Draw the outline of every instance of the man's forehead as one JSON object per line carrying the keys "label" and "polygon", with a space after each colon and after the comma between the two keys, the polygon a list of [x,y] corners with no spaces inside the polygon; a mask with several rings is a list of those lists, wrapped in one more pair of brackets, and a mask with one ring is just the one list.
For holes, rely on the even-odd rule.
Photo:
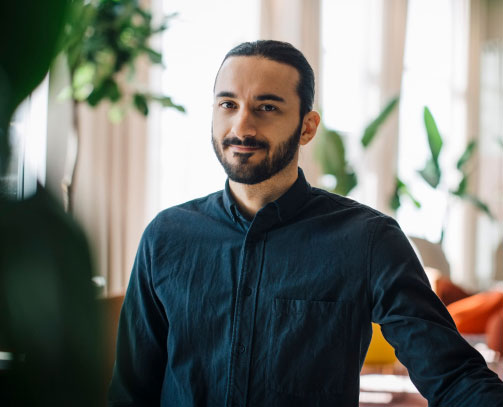
{"label": "man's forehead", "polygon": [[246,91],[262,93],[284,94],[284,96],[291,96],[296,95],[297,86],[299,79],[299,75],[297,71],[293,66],[275,61],[259,56],[233,56],[225,60],[218,73],[215,84],[215,96],[224,92],[236,93]]}

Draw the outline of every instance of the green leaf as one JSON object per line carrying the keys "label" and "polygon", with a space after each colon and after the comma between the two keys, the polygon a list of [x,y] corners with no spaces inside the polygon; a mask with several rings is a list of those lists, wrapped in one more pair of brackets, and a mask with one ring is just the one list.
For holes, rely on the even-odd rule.
{"label": "green leaf", "polygon": [[155,64],[162,64],[162,54],[150,48],[146,47],[143,48],[143,49],[147,54],[151,62]]}
{"label": "green leaf", "polygon": [[357,178],[356,173],[349,169],[344,174],[340,174],[337,178],[337,183],[334,192],[337,194],[347,196],[352,189],[357,185]]}
{"label": "green leaf", "polygon": [[319,141],[316,146],[316,154],[319,160],[324,173],[333,175],[337,179],[336,187],[331,191],[341,195],[347,195],[357,184],[357,177],[355,172],[347,163],[345,155],[345,149],[343,137],[340,133],[334,130],[330,130],[322,125],[319,136]]}
{"label": "green leaf", "polygon": [[378,117],[368,124],[364,131],[363,136],[361,140],[361,144],[366,147],[371,143],[378,131],[380,127],[386,120],[394,110],[397,105],[400,97],[396,96],[388,102],[388,103],[378,116]]}
{"label": "green leaf", "polygon": [[437,163],[432,160],[434,159],[429,159],[426,164],[424,168],[418,172],[422,177],[432,188],[436,188],[440,182],[441,173]]}
{"label": "green leaf", "polygon": [[93,78],[96,71],[96,65],[90,62],[85,64],[78,66],[75,71],[73,77],[72,85],[74,89],[78,89],[89,84],[92,84]]}
{"label": "green leaf", "polygon": [[495,220],[495,218],[491,212],[488,206],[488,205],[483,202],[478,198],[474,196],[469,194],[464,194],[466,195],[460,196],[461,198],[466,200],[473,204],[474,206],[487,215],[491,220]]}
{"label": "green leaf", "polygon": [[391,197],[389,205],[390,205],[391,209],[395,211],[398,210],[401,205],[400,194],[401,185],[403,184],[400,179],[397,176],[395,179],[395,188],[393,193]]}
{"label": "green leaf", "polygon": [[450,192],[453,194],[460,197],[463,197],[466,193],[468,185],[468,174],[463,174],[463,176],[456,190]]}
{"label": "green leaf", "polygon": [[171,97],[163,95],[154,95],[150,94],[146,96],[150,99],[160,103],[164,107],[168,107],[173,108],[183,113],[187,112],[186,111],[184,107],[180,105],[176,104],[172,101]]}
{"label": "green leaf", "polygon": [[319,151],[322,159],[322,166],[324,173],[328,173],[337,176],[342,174],[346,165],[345,150],[342,136],[336,131],[324,128],[322,131],[319,147]]}
{"label": "green leaf", "polygon": [[147,99],[145,95],[139,93],[135,93],[133,97],[133,103],[137,110],[145,116],[147,116],[149,111],[148,106]]}
{"label": "green leaf", "polygon": [[464,166],[470,159],[473,155],[473,153],[476,147],[476,141],[472,140],[467,146],[465,150],[461,156],[458,160],[456,166],[458,170],[462,170]]}
{"label": "green leaf", "polygon": [[390,207],[393,211],[397,211],[401,205],[401,203],[399,195],[395,192],[394,192],[390,200],[389,205]]}
{"label": "green leaf", "polygon": [[[0,257],[2,259],[0,293],[2,308],[10,311],[0,313],[2,349],[26,355],[26,363],[14,364],[15,374],[9,370],[2,370],[2,400],[16,400],[6,405],[56,406],[62,404],[54,400],[69,400],[76,397],[80,406],[98,406],[102,399],[103,365],[101,361],[104,356],[102,324],[91,280],[93,268],[88,244],[83,231],[50,193],[39,186],[34,196],[20,201],[0,200]],[[47,360],[56,367],[47,374]],[[43,38],[44,26],[36,30]],[[50,386],[57,386],[57,390],[48,392]]]}
{"label": "green leaf", "polygon": [[117,104],[113,104],[108,111],[108,117],[111,122],[116,124],[120,122],[121,122],[125,115],[125,111],[123,107]]}
{"label": "green leaf", "polygon": [[104,99],[108,99],[113,102],[117,102],[121,98],[121,94],[117,84],[113,79],[109,79],[104,81],[102,85],[95,88],[88,97],[87,101],[91,106],[95,106]]}
{"label": "green leaf", "polygon": [[439,167],[438,162],[439,155],[442,148],[443,142],[436,123],[428,107],[424,106],[424,122],[427,133],[429,145],[433,160],[437,167]]}
{"label": "green leaf", "polygon": [[421,203],[413,196],[408,187],[399,177],[395,177],[395,189],[393,194],[390,200],[390,208],[396,211],[401,205],[401,196],[405,196],[409,198],[417,208],[421,208]]}

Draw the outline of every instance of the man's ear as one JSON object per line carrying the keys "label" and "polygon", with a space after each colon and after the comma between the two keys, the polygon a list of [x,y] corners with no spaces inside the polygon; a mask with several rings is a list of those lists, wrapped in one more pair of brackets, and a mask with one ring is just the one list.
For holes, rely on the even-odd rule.
{"label": "man's ear", "polygon": [[300,139],[300,145],[305,145],[310,142],[315,135],[320,121],[320,115],[315,111],[310,111],[304,116],[303,120],[302,131]]}

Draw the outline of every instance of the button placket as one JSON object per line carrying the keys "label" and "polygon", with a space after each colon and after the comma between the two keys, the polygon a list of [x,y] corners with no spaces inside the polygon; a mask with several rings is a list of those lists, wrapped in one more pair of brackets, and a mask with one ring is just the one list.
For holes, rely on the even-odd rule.
{"label": "button placket", "polygon": [[258,282],[260,278],[264,245],[264,235],[259,236],[263,239],[257,240],[257,236],[251,237],[249,232],[245,245],[243,269],[239,283],[240,287],[236,304],[236,310],[237,324],[234,334],[233,358],[231,364],[231,379],[229,391],[229,401],[236,402],[242,405],[246,405],[247,391],[250,372],[251,354],[251,341],[253,337],[254,328],[255,310],[256,304],[253,300],[257,289]]}

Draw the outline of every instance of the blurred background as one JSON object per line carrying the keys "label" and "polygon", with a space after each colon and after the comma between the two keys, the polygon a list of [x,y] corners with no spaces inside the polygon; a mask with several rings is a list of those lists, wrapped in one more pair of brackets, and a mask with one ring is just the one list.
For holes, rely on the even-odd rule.
{"label": "blurred background", "polygon": [[[448,261],[450,278],[471,291],[484,289],[503,277],[501,247],[503,223],[503,4],[500,0],[338,0],[152,1],[142,4],[152,12],[153,23],[174,12],[167,29],[149,39],[152,48],[162,53],[162,65],[138,58],[135,81],[156,92],[169,95],[186,113],[151,102],[147,117],[131,109],[118,120],[111,120],[109,100],[93,108],[84,100],[75,104],[61,96],[72,80],[63,54],[58,57],[45,81],[18,110],[13,125],[14,152],[8,177],[12,194],[29,194],[37,179],[63,201],[63,186],[75,160],[74,112],[78,112],[79,147],[73,186],[74,214],[84,228],[92,246],[97,273],[106,293],[120,293],[125,289],[140,235],[148,222],[163,208],[222,189],[226,177],[213,153],[210,141],[212,88],[216,72],[226,51],[241,42],[267,37],[290,42],[302,50],[314,68],[317,76],[317,106],[326,128],[336,130],[344,141],[346,161],[359,180],[348,195],[397,218],[406,234],[440,244]],[[437,161],[442,176],[435,189],[418,174],[431,155],[423,114],[425,105],[434,117],[443,145]],[[322,165],[314,144],[301,152],[301,164],[311,185],[332,189],[337,181]],[[364,129],[396,95],[401,99],[379,129],[372,144],[364,148],[360,141]],[[453,194],[464,175],[468,175],[466,191],[486,205],[492,217],[468,200]],[[398,209],[389,204],[396,190],[397,175],[417,203],[402,193]],[[477,141],[464,174],[455,165],[471,141]]]}
{"label": "blurred background", "polygon": [[[140,236],[148,223],[160,210],[223,188],[226,176],[215,157],[210,143],[213,81],[225,53],[240,42],[266,38],[287,41],[302,50],[316,72],[316,109],[321,112],[323,125],[313,143],[301,150],[301,163],[310,184],[350,196],[396,218],[426,264],[470,294],[495,289],[503,279],[503,0],[148,0],[139,2],[129,1],[83,1],[64,32],[73,34],[54,60],[45,79],[18,108],[10,124],[11,156],[6,174],[2,176],[2,193],[14,199],[27,199],[36,192],[37,182],[48,189],[84,229],[91,249],[95,283],[102,297],[122,296],[126,288]],[[119,27],[123,31],[112,32],[110,26]]]}

